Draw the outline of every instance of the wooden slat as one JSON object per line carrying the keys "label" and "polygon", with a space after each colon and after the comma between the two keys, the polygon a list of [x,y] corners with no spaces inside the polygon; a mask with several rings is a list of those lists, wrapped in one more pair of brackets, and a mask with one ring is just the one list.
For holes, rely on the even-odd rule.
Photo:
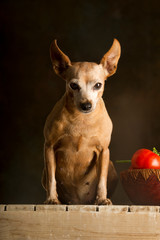
{"label": "wooden slat", "polygon": [[72,211],[85,212],[90,212],[91,211],[96,212],[97,210],[97,206],[95,205],[69,205],[68,207],[68,211]]}
{"label": "wooden slat", "polygon": [[34,211],[34,209],[35,205],[20,205],[15,204],[11,205],[7,205],[6,207],[6,211]]}
{"label": "wooden slat", "polygon": [[35,208],[36,211],[66,211],[67,206],[65,205],[36,205]]}
{"label": "wooden slat", "polygon": [[106,239],[113,240],[160,240],[160,216],[159,207],[149,206],[94,206],[96,205],[90,206],[85,205],[83,206],[71,206],[59,205],[55,206],[49,205],[8,205],[6,209],[2,207],[2,211],[0,213],[0,239],[7,240],[24,240],[28,239],[33,240],[49,240],[53,239],[62,240],[77,240],[81,239],[86,240],[102,240]]}
{"label": "wooden slat", "polygon": [[159,212],[159,207],[157,206],[131,206],[130,208],[130,212],[134,212],[143,213],[145,212],[150,213]]}
{"label": "wooden slat", "polygon": [[106,212],[110,213],[108,212],[115,213],[124,213],[128,212],[129,208],[128,206],[124,205],[119,206],[113,205],[109,206],[99,206],[98,208],[99,212]]}

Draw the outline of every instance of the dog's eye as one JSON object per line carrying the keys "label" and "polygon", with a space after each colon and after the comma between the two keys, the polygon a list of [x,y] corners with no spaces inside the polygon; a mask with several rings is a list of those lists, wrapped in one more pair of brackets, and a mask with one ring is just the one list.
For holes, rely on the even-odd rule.
{"label": "dog's eye", "polygon": [[96,83],[94,86],[94,89],[97,90],[101,88],[102,84],[103,83],[98,83],[100,82]]}
{"label": "dog's eye", "polygon": [[76,90],[80,90],[80,88],[78,84],[72,82],[71,84],[70,82],[70,85],[71,89]]}

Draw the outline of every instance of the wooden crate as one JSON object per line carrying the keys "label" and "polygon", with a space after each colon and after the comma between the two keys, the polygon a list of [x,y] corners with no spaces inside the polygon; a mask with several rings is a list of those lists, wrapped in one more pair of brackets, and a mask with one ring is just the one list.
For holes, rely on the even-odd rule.
{"label": "wooden crate", "polygon": [[109,239],[122,240],[141,240],[139,239],[148,240],[160,240],[160,208],[157,206],[115,206],[117,205],[109,206],[81,205],[56,205],[58,206],[50,205],[0,205],[0,240],[49,240],[54,239],[61,240],[65,239],[72,240],[99,240],[104,239],[111,240]]}

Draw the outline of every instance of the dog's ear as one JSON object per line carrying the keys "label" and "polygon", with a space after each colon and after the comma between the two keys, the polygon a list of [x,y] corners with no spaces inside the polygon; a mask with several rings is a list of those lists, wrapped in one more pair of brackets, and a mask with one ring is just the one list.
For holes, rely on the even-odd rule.
{"label": "dog's ear", "polygon": [[112,46],[109,51],[105,54],[101,60],[100,65],[101,63],[106,73],[106,77],[108,77],[112,75],[116,72],[118,61],[120,57],[121,51],[121,49],[119,41],[116,39],[114,39]]}
{"label": "dog's ear", "polygon": [[57,40],[54,40],[51,45],[50,50],[50,55],[54,71],[56,71],[54,72],[64,78],[65,72],[70,65],[71,67],[71,62],[67,55],[66,55],[61,51],[57,45]]}

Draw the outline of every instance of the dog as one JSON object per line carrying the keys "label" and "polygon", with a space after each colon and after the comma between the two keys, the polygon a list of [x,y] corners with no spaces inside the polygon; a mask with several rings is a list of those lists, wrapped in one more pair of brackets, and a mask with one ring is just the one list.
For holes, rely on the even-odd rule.
{"label": "dog", "polygon": [[111,138],[112,128],[112,123],[106,109],[102,97],[104,89],[105,80],[116,72],[118,62],[121,52],[120,44],[118,40],[114,39],[112,46],[108,52],[104,55],[99,64],[91,62],[78,62],[72,63],[67,55],[62,52],[58,46],[56,40],[53,41],[50,48],[50,56],[55,73],[65,80],[66,84],[66,91],[63,97],[56,104],[47,118],[44,129],[44,135],[45,139],[44,148],[44,167],[42,179],[42,184],[47,193],[46,204],[87,204],[108,205],[112,204],[110,198],[116,186],[118,178],[113,164],[110,160],[109,146]]}

